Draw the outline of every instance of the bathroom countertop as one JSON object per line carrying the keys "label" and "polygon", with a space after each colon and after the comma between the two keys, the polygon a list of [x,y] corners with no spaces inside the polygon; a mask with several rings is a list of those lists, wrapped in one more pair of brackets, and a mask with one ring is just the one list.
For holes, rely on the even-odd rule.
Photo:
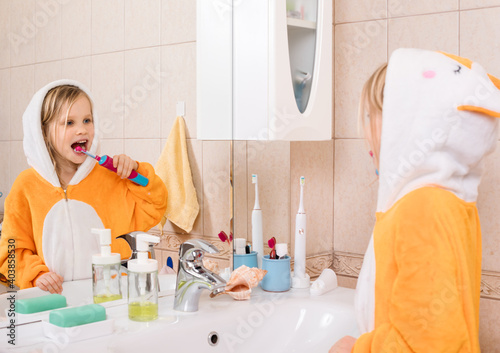
{"label": "bathroom countertop", "polygon": [[[0,316],[0,351],[25,352],[70,352],[74,353],[91,351],[104,352],[165,351],[161,348],[167,347],[173,351],[185,351],[187,344],[190,351],[195,350],[221,352],[244,352],[259,349],[258,345],[269,347],[273,347],[273,340],[267,341],[270,334],[279,335],[276,331],[282,332],[287,341],[276,347],[273,352],[288,351],[302,351],[301,345],[306,349],[329,348],[339,337],[349,334],[357,337],[358,333],[354,318],[353,302],[354,290],[340,287],[321,296],[311,296],[308,289],[294,289],[280,293],[265,292],[259,287],[253,289],[251,299],[239,302],[226,295],[209,298],[208,291],[204,291],[200,298],[199,311],[191,313],[180,312],[173,310],[173,291],[164,286],[163,296],[159,298],[159,319],[149,322],[137,322],[129,320],[126,300],[110,302],[106,308],[107,318],[115,323],[112,334],[81,341],[75,341],[82,332],[77,330],[70,331],[54,340],[44,336],[41,320],[48,321],[48,314],[33,318],[34,322],[18,325],[13,332],[16,346],[9,344],[8,316]],[[68,289],[66,295],[81,286],[80,293],[91,293],[91,290],[83,290],[91,284],[89,280],[73,285],[74,289]],[[217,337],[215,347],[209,347],[209,340],[213,340],[214,332]],[[0,311],[4,312],[1,307],[6,299],[3,294],[0,298]],[[68,306],[76,301],[68,299]],[[23,291],[18,291],[18,297],[22,297]],[[280,324],[280,330],[273,330]]]}

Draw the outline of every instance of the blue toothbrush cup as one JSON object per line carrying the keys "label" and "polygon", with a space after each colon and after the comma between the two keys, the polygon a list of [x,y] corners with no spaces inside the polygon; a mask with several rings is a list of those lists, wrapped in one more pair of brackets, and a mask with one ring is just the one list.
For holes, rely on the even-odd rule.
{"label": "blue toothbrush cup", "polygon": [[257,258],[257,252],[255,251],[250,252],[252,253],[246,254],[234,254],[233,257],[233,264],[234,270],[243,265],[244,265],[250,268],[254,267],[258,267]]}
{"label": "blue toothbrush cup", "polygon": [[262,258],[262,269],[268,271],[264,277],[261,282],[261,286],[263,290],[275,292],[281,292],[289,290],[291,286],[291,280],[290,259],[289,255],[282,259],[269,259],[269,255],[267,255]]}

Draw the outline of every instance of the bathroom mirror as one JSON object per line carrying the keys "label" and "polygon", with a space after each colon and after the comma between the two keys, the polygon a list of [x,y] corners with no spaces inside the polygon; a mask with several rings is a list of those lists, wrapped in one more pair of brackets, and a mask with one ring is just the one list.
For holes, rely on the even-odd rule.
{"label": "bathroom mirror", "polygon": [[[277,243],[285,243],[288,247],[288,253],[293,259],[295,243],[295,219],[298,212],[300,192],[299,178],[305,176],[304,202],[306,210],[314,214],[320,209],[324,216],[320,218],[313,216],[307,221],[306,266],[308,274],[313,278],[317,277],[323,269],[333,265],[333,146],[331,122],[332,92],[332,56],[331,52],[332,34],[332,2],[327,0],[278,0],[270,6],[264,1],[243,2],[242,7],[234,10],[242,12],[234,17],[245,22],[234,23],[234,29],[240,31],[235,37],[234,47],[237,54],[233,59],[234,84],[233,89],[233,128],[236,133],[232,146],[233,216],[234,237],[243,239],[252,246],[252,232],[255,215],[262,214],[262,243],[263,255],[269,255],[268,239],[275,237]],[[251,52],[241,44],[246,38],[242,30],[243,24],[255,29],[251,34],[268,43],[267,53]],[[257,128],[262,117],[257,111],[282,120],[267,123],[265,129]],[[303,122],[317,117],[327,120],[327,124],[294,125],[293,118]],[[241,130],[256,132],[246,135],[238,132],[238,126],[243,126],[239,118],[247,114],[247,124]],[[251,90],[263,77],[267,79],[265,87]],[[257,177],[257,185],[251,181],[254,173]],[[257,191],[259,196],[259,204],[255,203]],[[260,10],[265,14],[256,19]],[[243,100],[250,95],[256,99]],[[261,102],[268,104],[267,112]],[[315,195],[323,195],[318,201]]]}
{"label": "bathroom mirror", "polygon": [[300,113],[304,113],[308,104],[311,91],[312,83],[314,79],[314,69],[317,31],[317,19],[318,1],[309,1],[287,0],[286,6],[287,12],[287,24],[288,44],[292,82],[296,103]]}

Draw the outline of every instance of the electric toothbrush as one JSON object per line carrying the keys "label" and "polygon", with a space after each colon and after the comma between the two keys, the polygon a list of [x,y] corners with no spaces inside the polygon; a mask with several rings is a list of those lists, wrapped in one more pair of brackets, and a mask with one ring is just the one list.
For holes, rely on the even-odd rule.
{"label": "electric toothbrush", "polygon": [[292,288],[308,288],[310,285],[310,276],[305,272],[306,266],[306,215],[303,204],[303,191],[305,183],[305,177],[301,176],[300,179],[300,199],[298,212],[296,216],[295,239],[294,266],[294,272],[292,280]]}
{"label": "electric toothbrush", "polygon": [[262,216],[262,211],[260,208],[258,190],[258,177],[256,174],[252,174],[252,183],[255,184],[255,201],[254,208],[252,212],[252,244],[253,250],[257,252],[257,258],[258,268],[262,268],[263,244]]}
{"label": "electric toothbrush", "polygon": [[[113,165],[113,161],[112,157],[106,155],[101,157],[101,156],[94,155],[84,149],[80,146],[76,146],[74,150],[77,152],[83,153],[92,158],[98,161],[99,165],[100,165],[116,173],[117,169]],[[148,184],[149,180],[145,177],[133,170],[128,178],[135,183],[142,186],[146,186]]]}

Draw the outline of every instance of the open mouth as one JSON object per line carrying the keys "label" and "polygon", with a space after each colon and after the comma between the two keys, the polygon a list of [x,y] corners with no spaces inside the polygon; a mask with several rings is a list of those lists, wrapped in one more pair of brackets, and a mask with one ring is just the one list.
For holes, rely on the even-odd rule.
{"label": "open mouth", "polygon": [[81,151],[77,151],[75,150],[78,145],[82,149],[86,151],[86,145],[88,141],[89,140],[80,140],[82,141],[78,141],[72,144],[71,147],[74,151],[78,153],[82,153]]}

